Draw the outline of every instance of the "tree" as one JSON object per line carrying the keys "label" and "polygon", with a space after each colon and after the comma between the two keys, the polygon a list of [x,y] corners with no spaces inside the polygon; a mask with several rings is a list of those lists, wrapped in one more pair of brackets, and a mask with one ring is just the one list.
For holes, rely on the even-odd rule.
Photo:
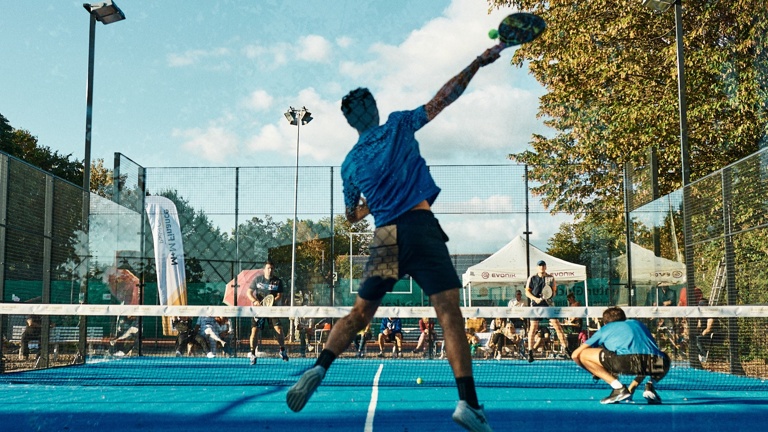
{"label": "tree", "polygon": [[[626,161],[642,167],[647,148],[658,148],[661,193],[665,194],[681,187],[681,174],[674,13],[656,14],[642,7],[640,0],[596,0],[585,2],[558,0],[489,0],[492,6],[512,6],[541,15],[548,22],[548,30],[535,42],[524,45],[515,52],[512,63],[519,66],[527,62],[531,72],[548,91],[541,99],[539,115],[555,132],[553,136],[534,135],[531,144],[534,149],[508,156],[530,166],[529,176],[541,184],[533,190],[553,212],[562,211],[577,215],[623,207],[620,168]],[[767,142],[768,108],[768,58],[765,54],[768,40],[768,11],[763,0],[736,0],[731,2],[682,0],[692,180],[752,153]]]}
{"label": "tree", "polygon": [[103,159],[96,159],[91,165],[90,188],[91,192],[108,199],[112,199],[113,193],[113,171],[105,167]]}
{"label": "tree", "polygon": [[39,145],[37,138],[28,131],[19,129],[15,129],[9,134],[9,139],[3,142],[1,150],[9,154],[25,161],[63,179],[76,184],[82,184],[82,172],[83,168],[82,163],[76,160],[70,160],[71,155],[62,155],[57,151],[53,151],[48,147]]}
{"label": "tree", "polygon": [[588,215],[584,220],[573,223],[565,223],[561,225],[559,231],[548,242],[548,253],[564,260],[586,266],[589,278],[597,278],[610,279],[613,275],[611,261],[623,253],[624,248],[623,237],[620,226],[608,224]]}
{"label": "tree", "polygon": [[6,149],[12,145],[11,134],[13,129],[9,123],[8,119],[6,118],[0,113],[0,150],[8,152]]}
{"label": "tree", "polygon": [[[50,148],[39,143],[37,137],[27,130],[13,128],[4,116],[0,113],[0,150],[7,153],[56,176],[77,185],[82,185],[83,177],[83,163],[76,159],[72,159],[72,154],[64,155]],[[103,159],[97,159],[91,166],[90,191],[107,198],[112,196],[112,170],[105,168]]]}

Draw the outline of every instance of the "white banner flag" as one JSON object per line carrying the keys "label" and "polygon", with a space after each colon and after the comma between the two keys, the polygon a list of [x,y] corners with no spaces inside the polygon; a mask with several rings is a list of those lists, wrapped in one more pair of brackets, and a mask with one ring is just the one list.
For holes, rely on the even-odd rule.
{"label": "white banner flag", "polygon": [[145,206],[153,236],[157,273],[157,278],[159,297],[160,305],[187,305],[187,298],[186,281],[183,246],[177,209],[172,201],[164,197],[158,196],[147,196],[145,202]]}

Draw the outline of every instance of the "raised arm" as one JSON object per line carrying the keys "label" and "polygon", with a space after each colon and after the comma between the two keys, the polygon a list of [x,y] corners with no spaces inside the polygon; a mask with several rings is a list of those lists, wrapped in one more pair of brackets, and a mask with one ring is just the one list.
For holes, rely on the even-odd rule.
{"label": "raised arm", "polygon": [[477,71],[481,67],[492,63],[500,57],[499,52],[504,48],[498,45],[484,51],[481,55],[476,58],[463,70],[457,75],[448,81],[426,105],[426,110],[427,116],[430,121],[462,94]]}

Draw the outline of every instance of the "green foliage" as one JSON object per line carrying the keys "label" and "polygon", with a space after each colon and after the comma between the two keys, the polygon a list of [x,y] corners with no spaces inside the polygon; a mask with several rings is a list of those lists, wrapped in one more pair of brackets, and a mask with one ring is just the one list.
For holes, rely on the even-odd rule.
{"label": "green foliage", "polygon": [[623,237],[620,226],[607,224],[598,219],[587,216],[585,220],[574,223],[565,223],[561,225],[558,232],[549,240],[547,253],[567,261],[587,266],[587,278],[598,278],[609,279],[614,278],[612,260],[623,253]]}
{"label": "green foliage", "polygon": [[57,176],[76,184],[82,184],[82,176],[83,168],[82,163],[76,160],[70,160],[71,155],[62,155],[57,151],[52,151],[49,147],[45,146],[39,145],[37,138],[28,131],[19,129],[9,132],[0,143],[0,150],[25,161]]}
{"label": "green foliage", "polygon": [[[535,42],[523,46],[514,53],[513,65],[528,63],[531,72],[548,91],[542,98],[539,115],[555,133],[551,136],[534,135],[531,142],[532,150],[510,155],[511,159],[531,165],[530,177],[542,184],[534,190],[551,210],[583,215],[606,208],[623,208],[620,168],[627,160],[642,166],[642,156],[650,146],[659,149],[659,187],[662,195],[680,187],[681,180],[674,11],[663,14],[654,13],[642,7],[640,0],[597,0],[586,2],[567,0],[490,0],[491,6],[511,5],[542,16],[548,22],[548,30]],[[732,2],[683,0],[683,16],[685,64],[692,179],[701,177],[716,169],[749,155],[765,144],[768,119],[768,56],[766,52],[768,37],[768,11],[763,0],[741,0]]]}
{"label": "green foliage", "polygon": [[[4,116],[0,113],[0,150],[7,153],[56,176],[77,185],[82,185],[83,177],[83,162],[72,158],[72,154],[64,155],[50,148],[39,143],[37,137],[27,130],[13,128]],[[112,171],[104,167],[104,159],[98,159],[91,165],[90,190],[98,195],[109,198],[112,191]]]}

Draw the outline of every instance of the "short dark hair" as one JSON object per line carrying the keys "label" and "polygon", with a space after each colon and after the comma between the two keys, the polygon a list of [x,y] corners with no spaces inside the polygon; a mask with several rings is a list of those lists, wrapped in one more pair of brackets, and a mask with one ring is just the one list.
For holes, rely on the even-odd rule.
{"label": "short dark hair", "polygon": [[341,109],[345,116],[349,114],[352,110],[351,106],[356,103],[364,100],[369,98],[373,101],[373,96],[370,91],[366,88],[361,87],[351,91],[346,95],[342,99],[341,105]]}
{"label": "short dark hair", "polygon": [[624,312],[621,308],[617,307],[610,307],[604,311],[602,316],[604,324],[607,324],[612,322],[621,321],[626,321],[626,316]]}

